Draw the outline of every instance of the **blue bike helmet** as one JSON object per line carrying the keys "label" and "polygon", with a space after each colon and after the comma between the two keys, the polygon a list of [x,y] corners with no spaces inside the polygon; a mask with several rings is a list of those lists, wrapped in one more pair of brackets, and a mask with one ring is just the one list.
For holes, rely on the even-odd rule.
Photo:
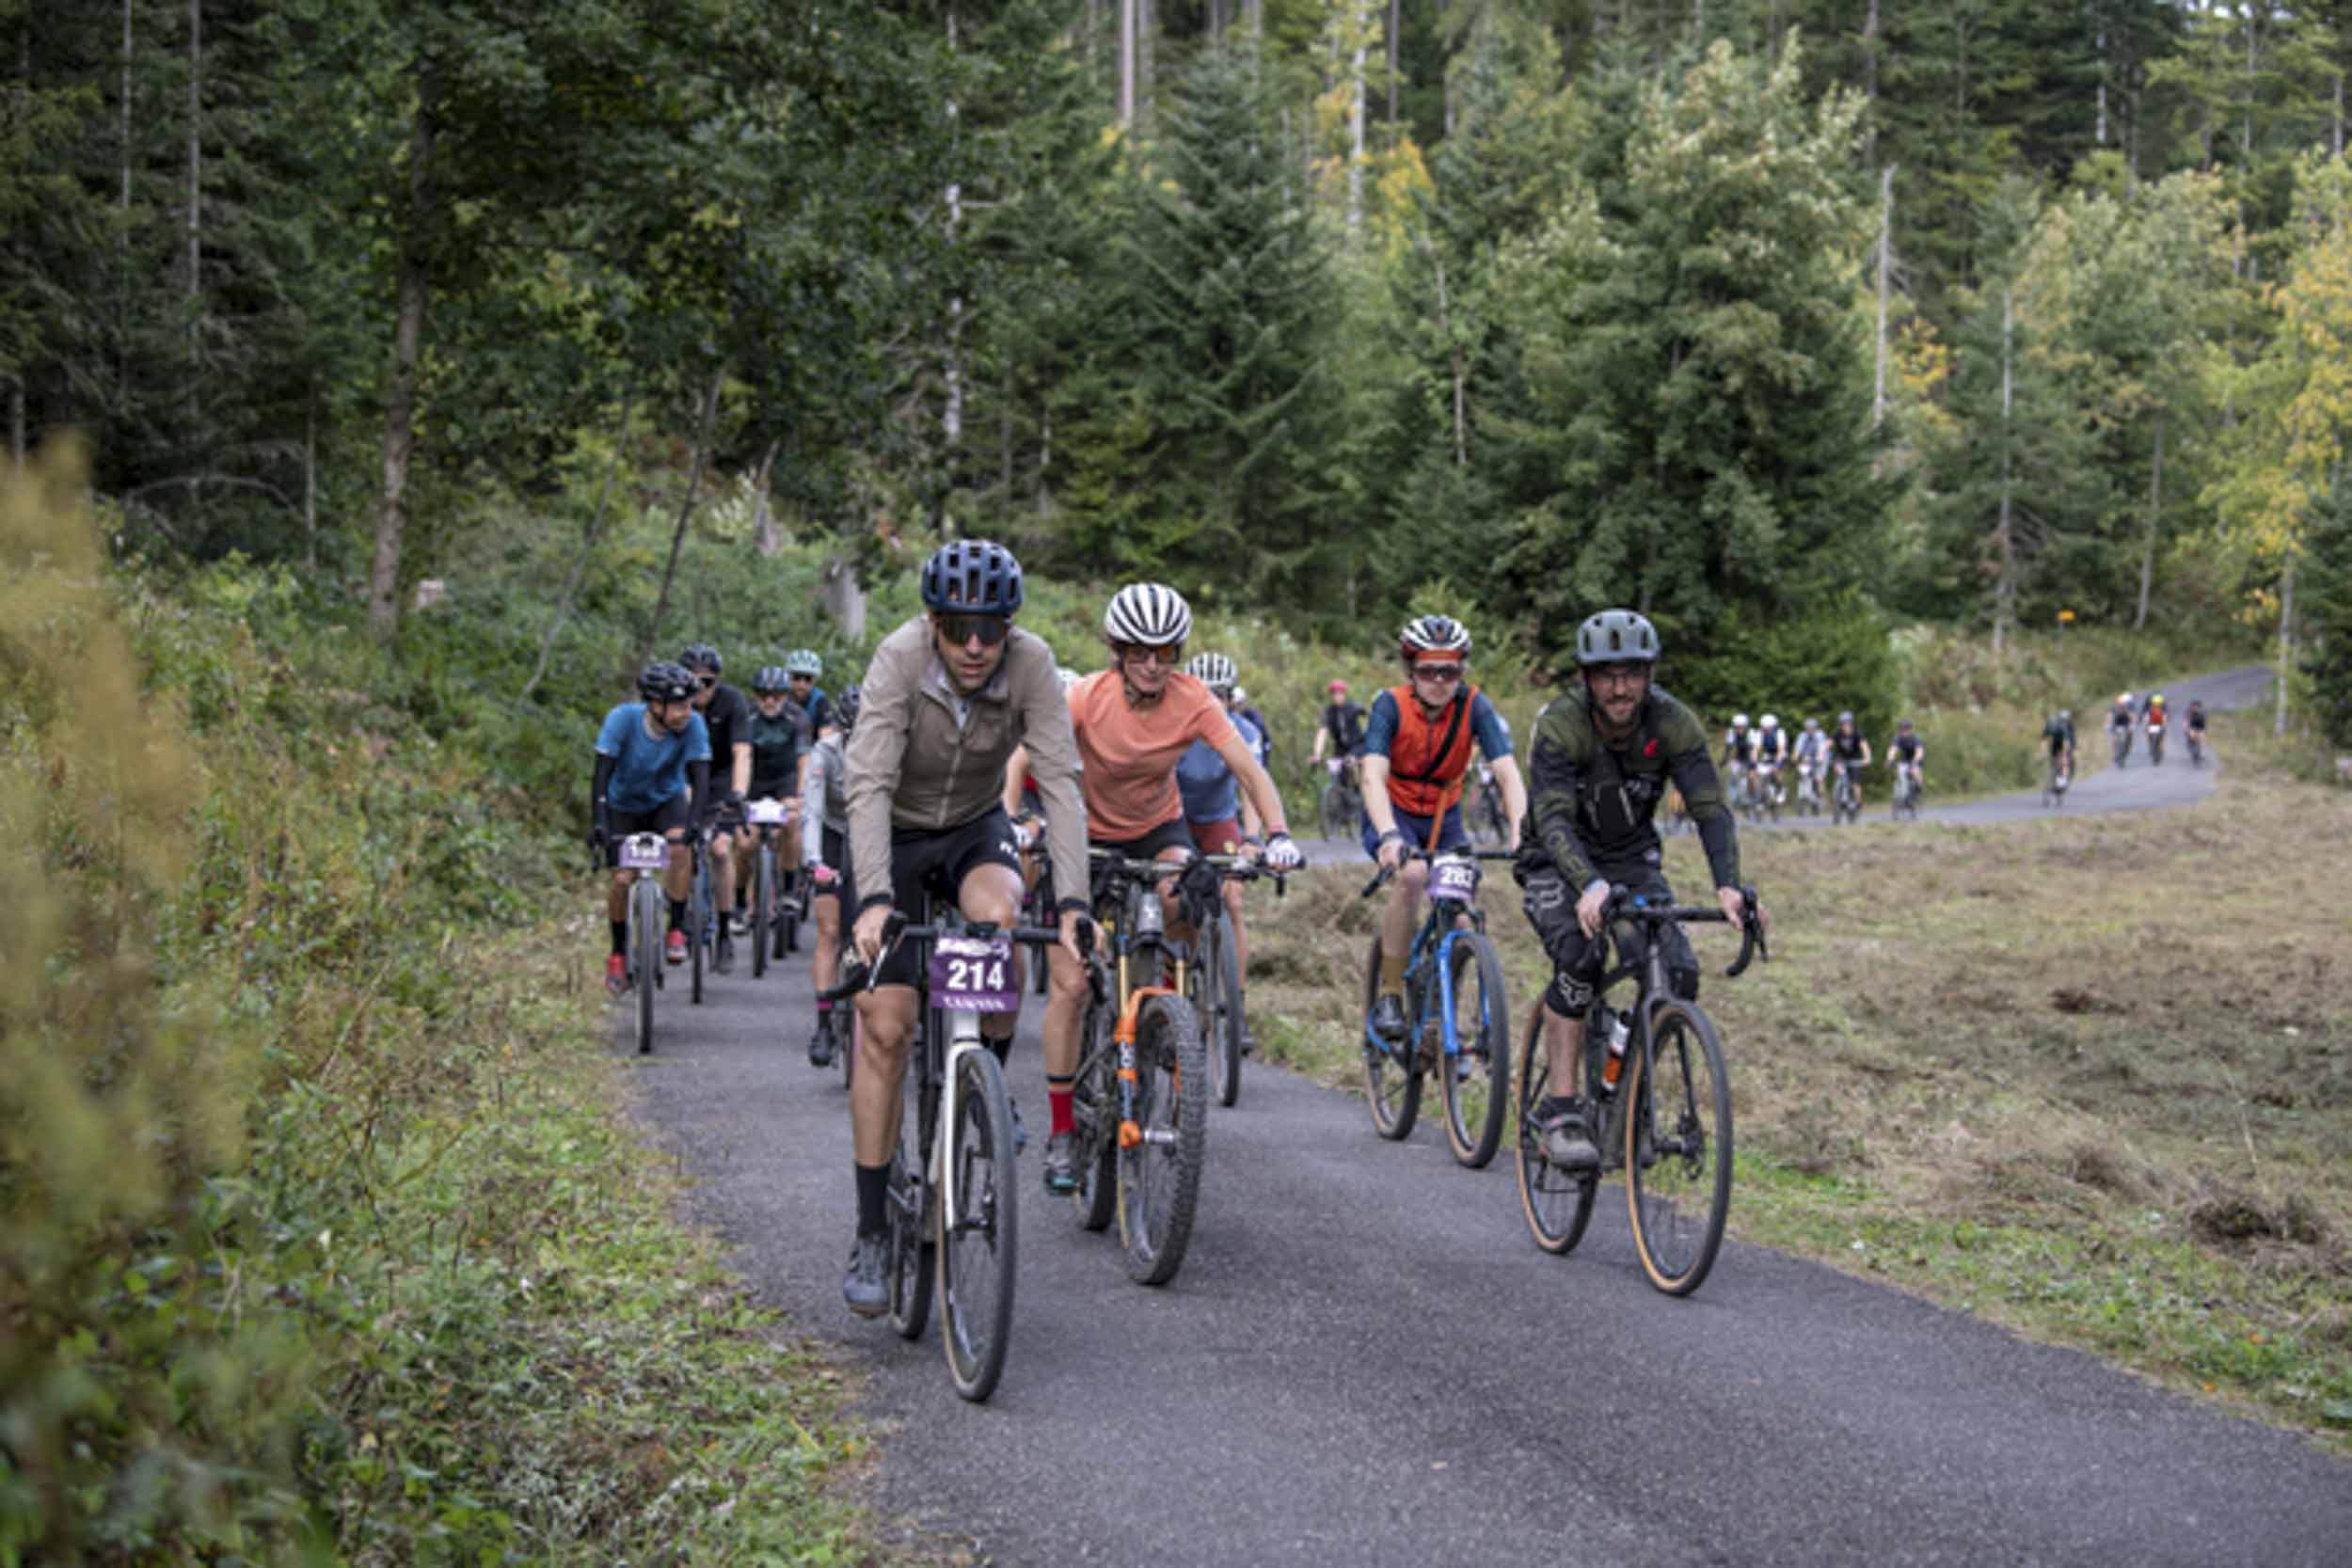
{"label": "blue bike helmet", "polygon": [[1002,546],[987,540],[955,540],[938,547],[924,567],[920,580],[923,604],[932,611],[1009,616],[1018,611],[1023,602],[1023,571],[1011,552]]}

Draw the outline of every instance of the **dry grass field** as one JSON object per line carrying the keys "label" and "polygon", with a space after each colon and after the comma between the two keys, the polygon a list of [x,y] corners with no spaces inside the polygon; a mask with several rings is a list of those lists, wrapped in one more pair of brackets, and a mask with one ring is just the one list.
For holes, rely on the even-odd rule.
{"label": "dry grass field", "polygon": [[[2249,731],[2217,735],[2235,762],[2206,802],[2169,812],[2054,817],[1985,830],[1883,823],[1749,835],[1742,857],[1773,918],[1773,960],[1735,982],[1720,978],[1736,944],[1724,927],[1702,928],[1703,1000],[1724,1029],[1738,1116],[1733,1234],[1881,1279],[2287,1423],[2352,1442],[2352,797],[2296,782],[2263,761]],[[1269,1055],[1359,1093],[1355,1045],[1372,906],[1356,901],[1364,868],[1321,871],[1285,900],[1255,899],[1251,1008]],[[1521,1019],[1548,974],[1506,875],[1489,878],[1487,904]],[[1682,893],[1703,895],[1708,881],[1694,839],[1670,845],[1667,873]],[[1497,1170],[1495,1201],[1516,1203],[1509,1175]]]}

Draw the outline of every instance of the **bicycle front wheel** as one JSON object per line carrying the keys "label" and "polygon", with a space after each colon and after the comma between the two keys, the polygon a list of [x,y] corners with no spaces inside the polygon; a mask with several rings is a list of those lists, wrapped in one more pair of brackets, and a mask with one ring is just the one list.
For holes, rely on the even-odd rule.
{"label": "bicycle front wheel", "polygon": [[1518,1177],[1523,1212],[1538,1248],[1554,1256],[1565,1255],[1578,1244],[1589,1223],[1598,1189],[1597,1173],[1571,1171],[1552,1164],[1544,1149],[1544,1132],[1534,1125],[1535,1113],[1548,1089],[1549,1057],[1541,1002],[1532,1009],[1525,1027],[1514,1118]]}
{"label": "bicycle front wheel", "polygon": [[1385,1140],[1397,1141],[1408,1135],[1417,1117],[1422,1085],[1408,1044],[1392,1044],[1375,1036],[1370,1022],[1380,992],[1381,942],[1377,935],[1372,939],[1367,960],[1361,1045],[1366,1098],[1376,1130]]}
{"label": "bicycle front wheel", "polygon": [[640,878],[631,893],[631,961],[634,967],[636,1044],[639,1054],[650,1054],[653,1049],[653,999],[661,962],[661,898],[659,884],[650,878]]}
{"label": "bicycle front wheel", "polygon": [[1218,1105],[1230,1107],[1237,1102],[1241,1078],[1243,1021],[1238,962],[1228,920],[1218,917],[1202,924],[1200,958],[1189,970],[1195,1004],[1204,1032],[1212,1091]]}
{"label": "bicycle front wheel", "polygon": [[687,911],[687,931],[691,968],[691,1003],[701,1005],[705,998],[706,944],[711,910],[707,869],[698,868],[691,889]]}
{"label": "bicycle front wheel", "polygon": [[914,1168],[922,1146],[918,1129],[920,1098],[911,1070],[903,1101],[901,1134],[890,1166],[889,1207],[891,1243],[888,1284],[891,1323],[902,1338],[919,1339],[928,1324],[938,1265],[934,1237],[935,1224],[926,1206],[935,1200]]}
{"label": "bicycle front wheel", "polygon": [[1091,1232],[1104,1229],[1115,1215],[1118,1198],[1116,1081],[1111,1035],[1114,1015],[1106,1004],[1089,1004],[1083,1037],[1086,1056],[1073,1095],[1073,1115],[1076,1125],[1076,1189],[1073,1194],[1082,1227]]}
{"label": "bicycle front wheel", "polygon": [[1195,1217],[1204,1153],[1208,1079],[1206,1052],[1197,1013],[1179,996],[1146,998],[1136,1022],[1136,1053],[1138,1073],[1136,1100],[1136,1142],[1118,1151],[1119,1223],[1129,1274],[1137,1283],[1160,1286],[1174,1276],[1183,1262]]}
{"label": "bicycle front wheel", "polygon": [[1716,1258],[1725,1226],[1733,1174],[1733,1120],[1727,1074],[1718,1035],[1708,1016],[1689,1002],[1670,1001],[1653,1010],[1650,1051],[1629,1054],[1624,1150],[1629,1214],[1638,1255],[1653,1287],[1671,1295],[1687,1295],[1699,1287]]}
{"label": "bicycle front wheel", "polygon": [[763,977],[768,966],[771,903],[775,895],[775,852],[772,846],[763,843],[757,849],[755,865],[751,936],[754,978]]}
{"label": "bicycle front wheel", "polygon": [[938,1244],[945,1350],[959,1394],[969,1402],[987,1400],[998,1381],[1006,1356],[1013,1313],[1017,1246],[1017,1183],[1013,1163],[1009,1102],[1000,1067],[992,1052],[966,1051],[958,1058],[955,1117],[947,1129],[946,1169],[951,1173],[952,1201],[939,1201]]}
{"label": "bicycle front wheel", "polygon": [[1354,826],[1354,816],[1348,809],[1347,790],[1341,784],[1334,782],[1326,784],[1320,795],[1319,807],[1322,836],[1327,840],[1336,840],[1348,836]]}
{"label": "bicycle front wheel", "polygon": [[1438,1066],[1450,1145],[1458,1163],[1470,1169],[1485,1168],[1498,1148],[1508,1100],[1507,1087],[1510,1062],[1509,1006],[1502,967],[1493,945],[1481,932],[1462,932],[1454,937],[1451,951],[1453,1010],[1451,1024],[1459,1052]]}

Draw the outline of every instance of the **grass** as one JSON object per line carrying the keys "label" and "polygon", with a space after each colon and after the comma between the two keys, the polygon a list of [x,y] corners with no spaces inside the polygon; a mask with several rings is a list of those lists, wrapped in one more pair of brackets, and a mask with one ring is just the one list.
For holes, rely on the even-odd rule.
{"label": "grass", "polygon": [[[2139,1372],[2352,1447],[2352,958],[2344,942],[2342,889],[2352,877],[2352,798],[2300,784],[2266,762],[2251,719],[2223,719],[2215,738],[2233,764],[2207,802],[2176,811],[2056,817],[1994,829],[1805,830],[1751,836],[1742,846],[1745,873],[1765,892],[1774,921],[1773,962],[1733,983],[1719,978],[1732,939],[1719,929],[1701,937],[1705,1002],[1724,1030],[1741,1142],[1732,1232],[1975,1311],[2031,1337],[2088,1349]],[[1254,909],[1251,994],[1268,1053],[1353,1092],[1359,1082],[1354,1047],[1372,906],[1354,900],[1363,874],[1354,866],[1315,873],[1315,894]],[[1521,1018],[1547,973],[1510,883],[1489,881],[1491,918]],[[1668,876],[1689,893],[1708,885],[1696,845],[1685,838],[1668,846]]]}

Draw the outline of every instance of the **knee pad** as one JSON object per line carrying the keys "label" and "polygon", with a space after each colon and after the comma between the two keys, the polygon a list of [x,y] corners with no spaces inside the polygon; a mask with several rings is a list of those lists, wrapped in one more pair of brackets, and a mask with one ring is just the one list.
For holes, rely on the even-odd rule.
{"label": "knee pad", "polygon": [[1575,974],[1565,971],[1556,971],[1544,994],[1544,1003],[1552,1011],[1565,1018],[1578,1021],[1585,1017],[1595,994],[1592,987],[1586,980]]}

